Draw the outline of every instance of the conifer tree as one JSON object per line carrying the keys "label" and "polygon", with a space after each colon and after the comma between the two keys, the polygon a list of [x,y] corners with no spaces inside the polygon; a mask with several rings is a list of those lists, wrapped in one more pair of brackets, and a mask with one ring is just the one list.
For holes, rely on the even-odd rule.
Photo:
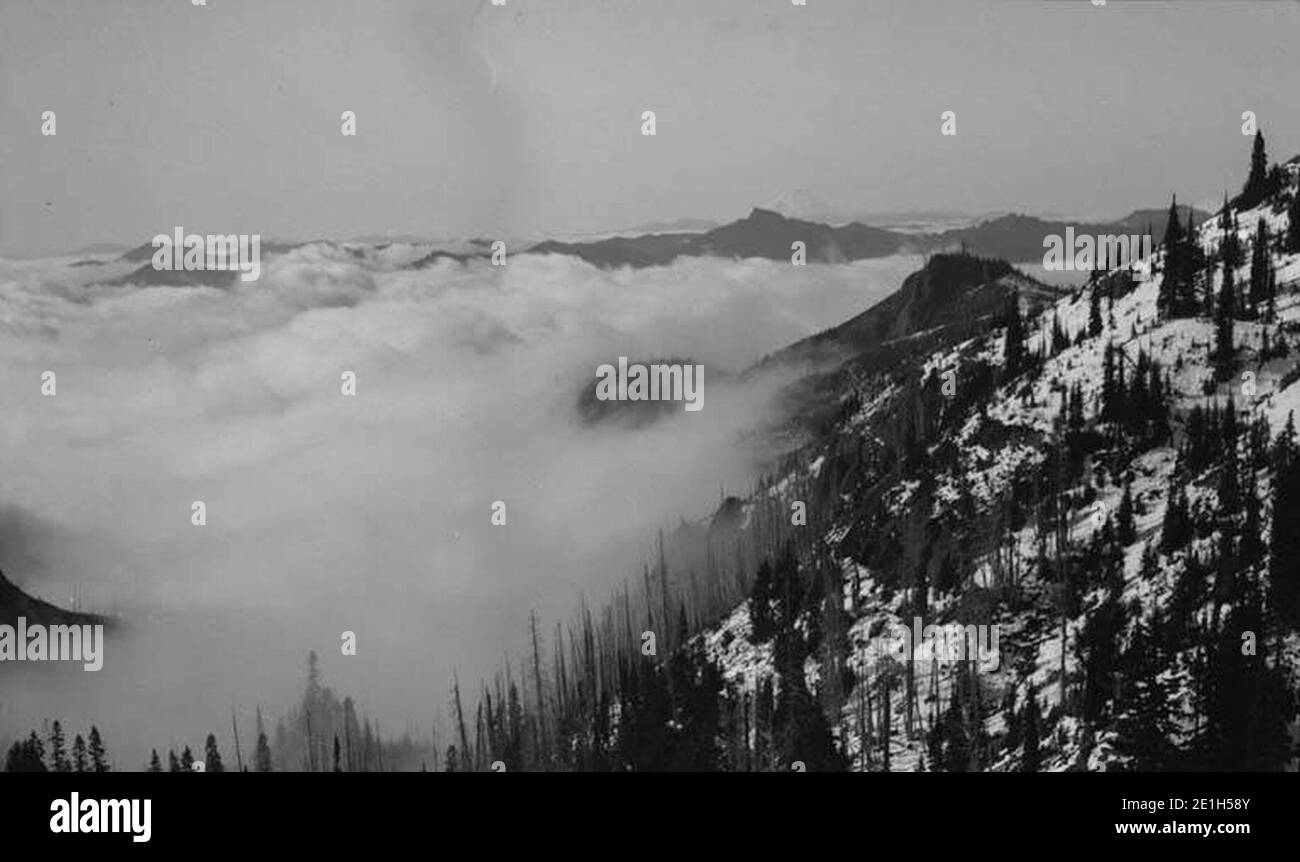
{"label": "conifer tree", "polygon": [[958,698],[954,697],[950,702],[942,721],[942,747],[941,764],[945,772],[964,772],[968,770],[970,762],[970,741],[966,733],[966,726]]}
{"label": "conifer tree", "polygon": [[1267,224],[1262,217],[1258,222],[1255,237],[1253,241],[1248,293],[1248,316],[1253,318],[1262,312],[1269,299],[1269,291],[1272,272],[1269,232]]}
{"label": "conifer tree", "polygon": [[52,725],[50,737],[50,746],[51,768],[53,772],[66,773],[71,772],[71,765],[68,759],[64,734],[60,722],[56,719]]}
{"label": "conifer tree", "polygon": [[88,758],[86,744],[84,738],[78,733],[74,738],[72,749],[72,763],[73,771],[79,773],[83,773],[87,771],[88,763]]}
{"label": "conifer tree", "polygon": [[100,773],[109,771],[109,766],[106,757],[105,749],[99,732],[96,726],[92,725],[89,738],[89,754],[91,763],[90,771]]}
{"label": "conifer tree", "polygon": [[45,772],[48,770],[45,764],[45,749],[42,742],[34,730],[30,732],[27,742],[27,760],[30,766],[28,771]]}
{"label": "conifer tree", "polygon": [[150,762],[146,771],[150,773],[159,773],[163,772],[160,758],[156,749],[152,749]]}
{"label": "conifer tree", "polygon": [[1107,342],[1103,352],[1103,377],[1101,397],[1101,420],[1108,421],[1117,418],[1120,410],[1120,406],[1116,390],[1116,374],[1117,370],[1122,374],[1122,364],[1118,369],[1115,354],[1115,349],[1111,342]]}
{"label": "conifer tree", "polygon": [[1145,582],[1149,582],[1160,573],[1158,558],[1154,549],[1151,544],[1145,543],[1143,549],[1139,571],[1139,578]]}
{"label": "conifer tree", "polygon": [[1194,220],[1195,209],[1188,207],[1188,221],[1184,235],[1183,250],[1180,256],[1181,271],[1177,283],[1177,303],[1181,313],[1188,316],[1194,315],[1198,306],[1197,287],[1197,276],[1206,268],[1207,260],[1199,241]]}
{"label": "conifer tree", "polygon": [[1225,197],[1224,206],[1220,222],[1222,230],[1222,238],[1220,248],[1220,254],[1225,267],[1234,269],[1242,264],[1242,251],[1235,214],[1230,208]]}
{"label": "conifer tree", "polygon": [[1052,322],[1051,349],[1052,355],[1057,354],[1066,349],[1069,345],[1069,340],[1061,326],[1059,318],[1054,311]]}
{"label": "conifer tree", "polygon": [[13,743],[6,759],[4,771],[9,772],[49,772],[45,763],[44,745],[33,729],[25,741]]}
{"label": "conifer tree", "polygon": [[210,772],[223,772],[224,768],[217,744],[214,734],[209,734],[206,739],[204,757],[205,771]]}
{"label": "conifer tree", "polygon": [[1261,634],[1263,627],[1263,611],[1258,592],[1247,577],[1231,607],[1229,617],[1218,631],[1212,632],[1214,639],[1210,653],[1196,668],[1198,699],[1203,708],[1204,721],[1189,747],[1195,767],[1214,770],[1274,771],[1280,768],[1287,758],[1290,746],[1286,727],[1294,711],[1294,701],[1281,672],[1268,658],[1266,638],[1256,636],[1253,650],[1243,646],[1243,633]]}
{"label": "conifer tree", "polygon": [[1185,546],[1190,539],[1192,530],[1186,495],[1182,487],[1172,479],[1166,495],[1166,506],[1162,528],[1160,547],[1162,553],[1168,554]]}
{"label": "conifer tree", "polygon": [[1040,743],[1042,718],[1035,688],[1031,683],[1028,688],[1022,721],[1023,751],[1020,768],[1021,772],[1038,772],[1041,768],[1041,760]]}
{"label": "conifer tree", "polygon": [[255,770],[258,772],[272,772],[272,759],[269,745],[265,732],[261,731],[258,735],[255,752]]}
{"label": "conifer tree", "polygon": [[1252,208],[1262,200],[1267,193],[1268,183],[1268,169],[1265,142],[1262,130],[1257,130],[1253,143],[1249,173],[1242,192],[1240,204],[1241,208],[1246,209]]}
{"label": "conifer tree", "polygon": [[1220,291],[1215,317],[1215,343],[1212,358],[1218,380],[1225,380],[1231,376],[1236,351],[1234,341],[1235,335],[1236,293],[1231,270],[1226,270]]}
{"label": "conifer tree", "polygon": [[1136,531],[1134,517],[1134,506],[1133,502],[1131,484],[1126,481],[1117,516],[1117,537],[1121,545],[1126,547],[1136,541]]}
{"label": "conifer tree", "polygon": [[1274,484],[1274,491],[1269,566],[1270,585],[1269,600],[1271,614],[1275,622],[1291,629],[1300,627],[1300,530],[1295,529],[1295,525],[1300,524],[1300,459],[1288,456],[1279,468]]}
{"label": "conifer tree", "polygon": [[[1125,627],[1126,614],[1122,600],[1122,572],[1115,572],[1116,562],[1112,559],[1102,563],[1104,567],[1113,569],[1105,574],[1105,594],[1101,603],[1088,617],[1077,645],[1084,657],[1083,719],[1087,722],[1096,724],[1112,700],[1114,675],[1119,665],[1119,641]],[[1122,568],[1122,558],[1117,565]]]}
{"label": "conifer tree", "polygon": [[259,706],[256,713],[256,729],[257,737],[254,756],[254,768],[256,772],[273,772],[271,752]]}
{"label": "conifer tree", "polygon": [[1288,210],[1288,224],[1287,239],[1285,247],[1288,253],[1300,253],[1300,182],[1292,192],[1292,194]]}
{"label": "conifer tree", "polygon": [[1182,227],[1179,218],[1175,193],[1172,197],[1171,204],[1167,215],[1166,230],[1162,242],[1167,250],[1180,246],[1183,238]]}
{"label": "conifer tree", "polygon": [[1157,299],[1158,312],[1163,317],[1169,318],[1178,316],[1179,281],[1183,270],[1183,235],[1177,209],[1176,196],[1174,194],[1167,217],[1166,229],[1162,243],[1164,254],[1164,264],[1163,275]]}
{"label": "conifer tree", "polygon": [[773,617],[771,604],[774,587],[772,568],[770,562],[765,558],[759,565],[751,590],[748,604],[751,626],[751,641],[756,645],[764,643],[771,639],[774,632]]}
{"label": "conifer tree", "polygon": [[1018,294],[1012,293],[1006,300],[1003,316],[1003,323],[1005,332],[1004,357],[1005,372],[1008,378],[1013,378],[1022,370],[1025,354],[1024,329],[1019,307]]}
{"label": "conifer tree", "polygon": [[1160,771],[1170,768],[1178,755],[1171,740],[1175,729],[1172,716],[1169,684],[1163,676],[1166,659],[1147,626],[1139,621],[1135,627],[1129,646],[1124,650],[1121,665],[1119,714],[1115,724],[1117,750],[1129,756],[1131,768],[1136,771]]}

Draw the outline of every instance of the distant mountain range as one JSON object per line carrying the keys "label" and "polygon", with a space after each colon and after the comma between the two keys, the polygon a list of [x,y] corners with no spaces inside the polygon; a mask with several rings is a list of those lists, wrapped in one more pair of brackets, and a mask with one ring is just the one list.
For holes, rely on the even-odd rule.
{"label": "distant mountain range", "polygon": [[[791,259],[793,242],[804,242],[808,263],[842,263],[903,253],[926,254],[964,248],[974,253],[1019,262],[1042,260],[1046,235],[1062,235],[1071,227],[1077,235],[1143,234],[1149,229],[1156,244],[1165,232],[1167,209],[1139,209],[1115,221],[1089,224],[1012,213],[936,233],[874,226],[856,220],[837,226],[823,221],[794,217],[772,209],[756,207],[745,218],[700,230],[710,222],[688,219],[663,224],[674,229],[580,241],[545,240],[524,249],[527,253],[573,255],[601,268],[663,266],[680,257]],[[238,275],[230,271],[158,271],[151,266],[152,243],[144,243],[123,253],[115,262],[139,263],[135,270],[97,283],[109,285],[133,284],[228,287]],[[459,244],[456,249],[436,248],[407,265],[405,269],[421,269],[445,259],[460,263],[491,256],[491,241],[479,239]],[[795,193],[781,197],[774,203],[792,212],[827,212],[827,208],[810,195]],[[278,255],[312,243],[262,243],[262,256]],[[1185,222],[1190,212],[1198,225],[1212,216],[1208,213],[1182,206],[1179,218]],[[71,266],[100,266],[107,261],[82,260]]]}
{"label": "distant mountain range", "polygon": [[[928,253],[965,247],[972,252],[1013,261],[1041,260],[1044,254],[1043,238],[1052,234],[1063,235],[1070,226],[1076,234],[1110,235],[1152,232],[1154,244],[1164,235],[1167,210],[1140,209],[1114,222],[1093,224],[1049,220],[1016,213],[937,233],[912,233],[853,222],[837,227],[821,222],[792,218],[770,209],[754,208],[747,217],[701,233],[654,233],[631,237],[621,236],[585,242],[546,241],[530,248],[530,252],[574,255],[601,267],[666,265],[679,256],[757,257],[775,260],[790,260],[794,241],[804,241],[808,263],[837,263],[904,253]],[[1192,213],[1197,224],[1203,223],[1210,215],[1198,209]],[[1191,208],[1180,207],[1180,219],[1186,219]]]}

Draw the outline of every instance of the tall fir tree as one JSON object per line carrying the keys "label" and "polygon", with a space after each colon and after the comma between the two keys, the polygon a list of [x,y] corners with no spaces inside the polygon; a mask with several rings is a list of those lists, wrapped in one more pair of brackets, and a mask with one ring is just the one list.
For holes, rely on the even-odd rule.
{"label": "tall fir tree", "polygon": [[1136,529],[1134,515],[1134,505],[1131,484],[1126,481],[1117,516],[1117,538],[1122,546],[1126,547],[1136,542]]}
{"label": "tall fir tree", "polygon": [[1300,253],[1300,181],[1297,181],[1297,187],[1293,189],[1289,206],[1287,211],[1288,215],[1288,226],[1285,248],[1288,253]]}
{"label": "tall fir tree", "polygon": [[1161,651],[1159,643],[1145,624],[1139,621],[1134,627],[1130,643],[1123,653],[1120,668],[1118,717],[1115,723],[1116,748],[1130,759],[1130,768],[1135,771],[1162,771],[1172,767],[1176,761],[1177,751],[1172,741],[1175,730],[1170,685],[1163,674],[1167,667],[1167,656]]}
{"label": "tall fir tree", "polygon": [[1005,372],[1008,378],[1014,378],[1022,369],[1025,356],[1025,335],[1023,322],[1020,311],[1018,295],[1013,292],[1006,299],[1003,315],[1003,321],[1005,336],[1004,353],[1003,353]]}
{"label": "tall fir tree", "polygon": [[1267,195],[1268,183],[1268,167],[1265,140],[1261,130],[1257,130],[1253,143],[1248,177],[1243,188],[1240,203],[1241,208],[1248,209],[1258,204]]}
{"label": "tall fir tree", "polygon": [[1253,241],[1250,273],[1249,277],[1247,317],[1252,318],[1262,315],[1269,300],[1269,296],[1272,279],[1272,265],[1268,225],[1262,217],[1258,222],[1255,236]]}
{"label": "tall fir tree", "polygon": [[216,739],[214,734],[208,734],[205,742],[204,763],[206,772],[223,772],[224,768],[217,744]]}
{"label": "tall fir tree", "polygon": [[1097,337],[1103,330],[1103,324],[1101,312],[1101,282],[1097,281],[1090,287],[1089,332],[1090,337]]}
{"label": "tall fir tree", "polygon": [[1235,358],[1235,340],[1236,290],[1231,270],[1225,270],[1215,314],[1215,342],[1212,355],[1212,360],[1218,380],[1226,380],[1231,376]]}
{"label": "tall fir tree", "polygon": [[89,738],[90,771],[98,773],[108,772],[110,770],[101,736],[96,726],[92,725]]}
{"label": "tall fir tree", "polygon": [[268,742],[264,729],[259,729],[256,743],[254,764],[256,772],[269,772],[273,771],[271,751]]}
{"label": "tall fir tree", "polygon": [[1027,694],[1023,717],[1021,721],[1023,740],[1023,748],[1020,768],[1021,772],[1038,772],[1041,768],[1042,757],[1040,749],[1042,718],[1035,687],[1030,683]]}
{"label": "tall fir tree", "polygon": [[1180,310],[1178,306],[1179,292],[1179,281],[1183,268],[1184,239],[1176,202],[1176,195],[1173,195],[1167,216],[1166,227],[1162,243],[1164,253],[1163,274],[1157,298],[1158,313],[1163,317],[1170,318],[1179,316]]}
{"label": "tall fir tree", "polygon": [[73,771],[79,773],[87,772],[89,762],[85,740],[79,733],[74,738],[72,749],[72,763]]}
{"label": "tall fir tree", "polygon": [[1269,605],[1274,622],[1290,630],[1300,628],[1300,530],[1294,529],[1295,524],[1300,524],[1300,458],[1287,457],[1275,478],[1270,542],[1269,573],[1270,578]]}
{"label": "tall fir tree", "polygon": [[60,773],[67,773],[72,771],[71,764],[68,758],[64,734],[60,722],[56,719],[52,725],[50,736],[50,746],[51,770]]}

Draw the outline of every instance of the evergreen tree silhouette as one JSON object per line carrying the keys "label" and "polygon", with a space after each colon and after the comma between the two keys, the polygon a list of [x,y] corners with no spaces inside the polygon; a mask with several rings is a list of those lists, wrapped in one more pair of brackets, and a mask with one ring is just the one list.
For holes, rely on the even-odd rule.
{"label": "evergreen tree silhouette", "polygon": [[1025,337],[1023,321],[1020,313],[1018,295],[1014,292],[1007,297],[1003,314],[1003,323],[1005,334],[1004,352],[1003,354],[1005,371],[1007,378],[1013,378],[1022,370],[1025,354]]}
{"label": "evergreen tree silhouette", "polygon": [[109,772],[110,768],[106,758],[105,749],[99,732],[96,726],[92,725],[89,738],[90,771],[98,773]]}
{"label": "evergreen tree silhouette", "polygon": [[1269,301],[1269,296],[1273,275],[1272,269],[1269,232],[1267,224],[1262,217],[1258,223],[1253,243],[1248,292],[1249,317],[1253,318],[1260,315]]}
{"label": "evergreen tree silhouette", "polygon": [[1273,511],[1273,526],[1270,539],[1269,574],[1270,581],[1269,602],[1272,616],[1277,623],[1292,630],[1300,626],[1300,531],[1294,528],[1300,521],[1300,459],[1290,456],[1279,469],[1274,484]]}
{"label": "evergreen tree silhouette", "polygon": [[72,768],[67,755],[64,734],[60,722],[55,720],[52,725],[50,737],[51,761],[52,771],[62,773],[70,772]]}
{"label": "evergreen tree silhouette", "polygon": [[258,772],[272,772],[272,759],[270,749],[265,732],[263,731],[258,733],[255,755],[255,770]]}
{"label": "evergreen tree silhouette", "polygon": [[84,738],[80,734],[76,734],[72,747],[72,766],[74,772],[81,773],[88,771],[88,766],[89,762],[87,748]]}
{"label": "evergreen tree silhouette", "polygon": [[206,739],[204,756],[205,772],[223,772],[224,768],[217,744],[214,734],[209,734]]}
{"label": "evergreen tree silhouette", "polygon": [[1262,130],[1257,130],[1253,143],[1248,177],[1245,183],[1239,202],[1240,208],[1247,209],[1252,208],[1262,200],[1267,193],[1268,185],[1268,169],[1265,142]]}
{"label": "evergreen tree silhouette", "polygon": [[1041,768],[1041,760],[1040,743],[1042,718],[1035,687],[1030,683],[1021,721],[1023,740],[1023,751],[1020,768],[1021,772],[1038,772]]}
{"label": "evergreen tree silhouette", "polygon": [[5,765],[5,772],[47,772],[44,745],[33,729],[25,741],[14,743],[9,750]]}
{"label": "evergreen tree silhouette", "polygon": [[1162,242],[1164,253],[1164,264],[1163,275],[1157,299],[1157,311],[1162,317],[1169,318],[1179,316],[1182,310],[1179,306],[1181,292],[1180,283],[1184,270],[1184,236],[1177,209],[1176,195],[1173,195],[1167,216],[1166,229]]}
{"label": "evergreen tree silhouette", "polygon": [[262,716],[259,705],[256,712],[256,731],[257,737],[254,756],[254,771],[259,772],[273,772],[271,753],[265,730]]}
{"label": "evergreen tree silhouette", "polygon": [[1235,336],[1236,292],[1231,270],[1226,270],[1224,276],[1215,313],[1215,341],[1212,358],[1218,380],[1227,380],[1231,375],[1236,352],[1234,341]]}
{"label": "evergreen tree silhouette", "polygon": [[1288,215],[1288,228],[1285,248],[1288,253],[1300,253],[1300,182],[1292,192],[1290,203],[1287,211]]}
{"label": "evergreen tree silhouette", "polygon": [[1097,282],[1092,287],[1090,291],[1089,330],[1090,337],[1095,337],[1101,334],[1103,330],[1103,324],[1100,305],[1101,287],[1101,283]]}
{"label": "evergreen tree silhouette", "polygon": [[1134,511],[1131,484],[1126,481],[1117,516],[1117,538],[1121,545],[1126,547],[1136,541],[1136,531],[1134,519]]}
{"label": "evergreen tree silhouette", "polygon": [[1175,730],[1170,685],[1162,675],[1167,666],[1167,659],[1158,642],[1146,625],[1139,621],[1135,626],[1131,640],[1121,659],[1121,694],[1115,726],[1117,750],[1129,757],[1133,771],[1162,771],[1171,767],[1177,760],[1177,751],[1171,740]]}

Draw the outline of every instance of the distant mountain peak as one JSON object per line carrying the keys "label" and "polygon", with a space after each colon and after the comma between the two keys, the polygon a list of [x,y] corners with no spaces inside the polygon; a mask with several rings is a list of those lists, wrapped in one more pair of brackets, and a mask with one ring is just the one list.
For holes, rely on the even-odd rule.
{"label": "distant mountain peak", "polygon": [[808,189],[798,188],[783,193],[769,203],[757,208],[777,213],[786,217],[805,221],[829,223],[835,221],[835,214],[832,208]]}

